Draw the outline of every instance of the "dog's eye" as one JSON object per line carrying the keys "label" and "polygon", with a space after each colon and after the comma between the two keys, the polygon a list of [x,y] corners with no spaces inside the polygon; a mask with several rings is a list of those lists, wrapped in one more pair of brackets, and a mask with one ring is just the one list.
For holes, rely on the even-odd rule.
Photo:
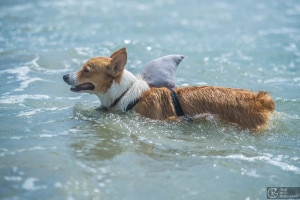
{"label": "dog's eye", "polygon": [[88,73],[89,71],[89,69],[88,68],[84,68],[84,72]]}

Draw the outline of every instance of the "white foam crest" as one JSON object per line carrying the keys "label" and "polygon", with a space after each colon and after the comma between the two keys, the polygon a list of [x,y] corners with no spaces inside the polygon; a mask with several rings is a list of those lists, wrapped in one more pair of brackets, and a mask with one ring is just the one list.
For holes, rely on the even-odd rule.
{"label": "white foam crest", "polygon": [[[55,97],[55,100],[66,100],[64,99],[73,100],[79,100],[83,97],[79,95],[80,96],[70,97],[65,98],[67,97]],[[98,101],[97,102],[98,104]]]}
{"label": "white foam crest", "polygon": [[0,71],[0,74],[12,74],[16,76],[16,81],[20,81],[20,87],[13,90],[14,91],[24,91],[24,89],[28,88],[31,83],[38,81],[43,81],[43,79],[37,78],[32,78],[28,76],[28,73],[31,71],[29,67],[27,66],[21,66],[23,67],[19,67],[12,69],[8,69]]}
{"label": "white foam crest", "polygon": [[47,186],[45,185],[37,186],[36,183],[39,179],[31,177],[29,178],[27,178],[22,185],[22,187],[23,189],[33,191],[41,189],[47,189]]}
{"label": "white foam crest", "polygon": [[29,95],[25,94],[23,95],[15,95],[2,97],[2,99],[0,99],[0,103],[5,104],[19,104],[25,102],[25,100],[30,99],[37,100],[41,100],[50,99],[50,96],[46,95]]}
{"label": "white foam crest", "polygon": [[22,111],[17,115],[18,117],[29,116],[37,114],[37,113],[41,112],[42,109],[34,109],[36,110],[28,111],[26,112]]}
{"label": "white foam crest", "polygon": [[35,70],[43,72],[45,74],[60,74],[65,73],[71,70],[72,69],[70,65],[66,64],[64,64],[65,67],[61,69],[48,69],[41,67],[39,63],[38,64],[38,60],[41,58],[37,55],[33,60],[25,64],[30,65],[32,65],[33,66]]}
{"label": "white foam crest", "polygon": [[28,88],[31,83],[38,81],[43,81],[43,79],[37,78],[31,78],[27,80],[21,82],[20,87],[13,90],[14,91],[24,91],[24,89]]}
{"label": "white foam crest", "polygon": [[275,157],[270,154],[265,154],[260,156],[254,157],[247,157],[241,154],[238,154],[234,155],[229,155],[224,157],[220,157],[220,158],[231,159],[248,161],[252,162],[257,161],[264,161],[267,163],[280,168],[285,171],[289,171],[294,172],[297,174],[300,174],[300,168],[296,166],[282,162],[282,158],[281,156],[277,157]]}
{"label": "white foam crest", "polygon": [[83,47],[78,47],[76,48],[75,49],[76,53],[80,55],[87,56],[93,55],[93,50],[91,48]]}
{"label": "white foam crest", "polygon": [[268,79],[262,82],[267,83],[280,83],[291,82],[292,80],[286,78],[282,78],[277,77],[269,79]]}
{"label": "white foam crest", "polygon": [[30,68],[27,66],[21,66],[23,67],[19,67],[12,69],[8,69],[0,71],[0,74],[12,74],[16,75],[16,79],[19,81],[23,81],[28,79],[29,78],[27,74],[30,72]]}
{"label": "white foam crest", "polygon": [[272,117],[272,119],[293,119],[298,120],[300,119],[299,115],[295,114],[296,115],[291,115],[281,112],[275,111]]}
{"label": "white foam crest", "polygon": [[40,146],[33,146],[35,147],[27,148],[28,149],[24,148],[18,149],[14,151],[10,151],[4,152],[0,154],[0,157],[4,157],[10,155],[15,155],[26,152],[35,151],[43,151],[51,149],[52,150],[56,150],[56,146],[54,146],[47,148]]}
{"label": "white foam crest", "polygon": [[16,116],[21,117],[35,115],[35,114],[47,111],[55,111],[60,109],[58,107],[54,107],[52,108],[40,108],[29,111],[22,111]]}
{"label": "white foam crest", "polygon": [[57,135],[49,134],[42,134],[38,136],[41,138],[48,138],[57,137]]}
{"label": "white foam crest", "polygon": [[20,176],[4,176],[4,180],[12,182],[20,182],[22,179],[22,177]]}

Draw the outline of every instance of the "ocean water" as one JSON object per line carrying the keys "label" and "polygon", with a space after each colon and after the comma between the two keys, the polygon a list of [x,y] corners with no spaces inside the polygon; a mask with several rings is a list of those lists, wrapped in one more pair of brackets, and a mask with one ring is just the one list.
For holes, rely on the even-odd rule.
{"label": "ocean water", "polygon": [[[296,0],[274,0],[270,1],[250,0],[185,1],[181,0],[126,1],[92,0],[83,1],[67,0],[40,1],[36,0],[0,0],[0,199],[8,200],[55,199],[94,199],[129,199],[266,199],[266,187],[300,187],[300,2]],[[276,104],[276,111],[267,130],[258,135],[221,122],[209,116],[200,123],[186,122],[168,122],[145,119],[134,113],[105,113],[94,110],[100,105],[96,96],[72,93],[62,79],[64,74],[78,70],[84,61],[95,56],[109,55],[120,47],[126,47],[128,54],[127,69],[136,74],[140,73],[146,63],[158,57],[170,54],[181,54],[185,56],[177,71],[177,85],[213,85],[269,91]]]}

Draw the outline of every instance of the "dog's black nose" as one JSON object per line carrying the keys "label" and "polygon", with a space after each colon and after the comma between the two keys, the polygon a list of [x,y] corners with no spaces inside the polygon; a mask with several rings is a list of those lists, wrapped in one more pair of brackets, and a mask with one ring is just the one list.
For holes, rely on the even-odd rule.
{"label": "dog's black nose", "polygon": [[63,78],[63,79],[67,84],[69,81],[69,75],[64,75]]}

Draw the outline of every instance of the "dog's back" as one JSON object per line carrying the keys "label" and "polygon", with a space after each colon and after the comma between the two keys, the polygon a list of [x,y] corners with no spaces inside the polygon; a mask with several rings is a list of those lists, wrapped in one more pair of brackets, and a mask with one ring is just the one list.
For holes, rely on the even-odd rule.
{"label": "dog's back", "polygon": [[[194,86],[190,87],[176,88],[175,90],[180,104],[185,115],[193,116],[199,114],[208,113],[217,115],[222,120],[237,124],[243,128],[247,128],[253,130],[259,130],[266,127],[270,115],[274,110],[275,105],[272,99],[267,92],[258,92],[256,93],[248,90],[227,88],[210,86]],[[144,116],[156,119],[166,119],[176,116],[176,112],[172,103],[171,90],[164,88],[152,88],[151,90],[144,93],[141,100],[135,108],[135,110]]]}
{"label": "dog's back", "polygon": [[183,109],[185,113],[189,115],[193,115],[201,113],[209,113],[218,115],[223,120],[238,124],[242,127],[254,130],[257,130],[263,128],[267,125],[268,119],[270,115],[274,110],[274,103],[272,99],[267,92],[260,92],[256,93],[251,91],[240,89],[236,89],[219,87],[207,86],[197,87],[180,88],[176,90]]}

